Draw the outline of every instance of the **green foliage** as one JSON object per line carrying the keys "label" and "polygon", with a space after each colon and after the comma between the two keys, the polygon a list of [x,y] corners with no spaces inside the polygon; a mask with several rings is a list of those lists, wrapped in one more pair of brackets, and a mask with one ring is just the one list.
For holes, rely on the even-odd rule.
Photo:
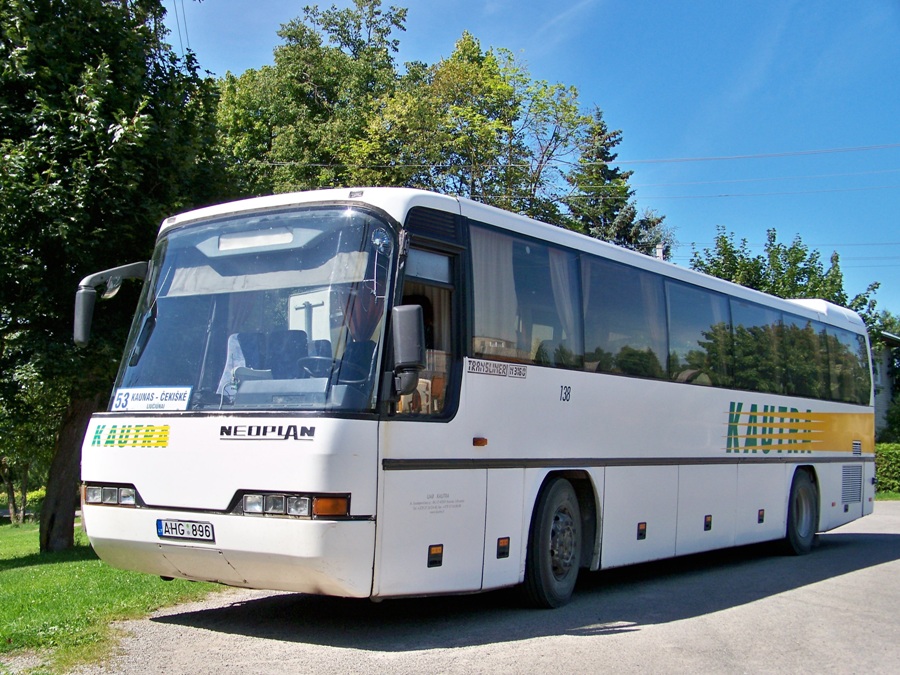
{"label": "green foliage", "polygon": [[[26,501],[28,510],[34,513],[39,513],[46,495],[46,489],[42,487],[27,492],[27,499]],[[9,506],[6,492],[0,492],[0,511],[5,511]]]}
{"label": "green foliage", "polygon": [[900,443],[900,392],[894,390],[895,394],[885,414],[885,420],[886,424],[879,434],[879,441],[886,443]]}
{"label": "green foliage", "polygon": [[887,492],[900,493],[900,443],[886,443],[882,444],[876,444],[876,468],[877,490],[880,492]]}
{"label": "green foliage", "polygon": [[[72,348],[70,331],[74,291],[83,275],[148,257],[160,219],[171,212],[207,202],[220,194],[224,185],[214,150],[216,89],[213,81],[202,77],[191,54],[181,61],[163,41],[161,0],[110,2],[103,0],[0,0],[0,427],[4,436],[4,454],[20,477],[41,463],[46,471],[48,446],[55,437],[71,442],[78,434],[57,434],[65,418],[66,404],[78,397],[90,400],[102,398],[111,383],[134,306],[136,288],[123,289],[124,299],[102,307],[95,320],[93,345],[85,351]],[[61,450],[71,456],[79,449],[67,446]],[[56,483],[51,472],[47,490]]]}
{"label": "green foliage", "polygon": [[614,151],[622,139],[622,131],[609,131],[600,110],[596,109],[590,122],[584,125],[580,131],[578,165],[566,177],[573,190],[564,200],[569,212],[572,228],[599,239],[653,256],[658,246],[662,247],[663,257],[669,259],[673,243],[673,233],[663,226],[664,217],[648,210],[639,217],[633,197],[634,193],[628,182],[634,172],[621,170],[613,165],[617,155]]}
{"label": "green foliage", "polygon": [[407,10],[394,8],[383,13],[379,0],[355,0],[355,8],[320,10],[316,7],[305,7],[303,16],[286,23],[278,33],[285,42],[275,49],[275,65],[237,75],[228,74],[219,84],[221,99],[218,109],[219,147],[228,161],[229,174],[241,195],[256,195],[353,183],[346,161],[352,143],[365,137],[366,129],[380,98],[392,90],[396,76],[394,58],[399,42],[391,37],[394,30],[403,30]]}
{"label": "green foliage", "polygon": [[726,228],[719,226],[713,247],[699,251],[695,248],[692,254],[691,267],[696,270],[783,298],[814,298],[823,299],[859,312],[869,327],[876,323],[874,294],[880,284],[870,284],[866,291],[851,298],[845,293],[838,253],[832,253],[828,268],[822,263],[819,251],[810,251],[798,235],[789,246],[779,243],[775,229],[768,229],[764,253],[753,256],[745,239],[736,245],[734,233],[726,233]]}
{"label": "green foliage", "polygon": [[49,664],[56,670],[69,669],[83,656],[112,646],[111,621],[141,616],[160,607],[203,597],[216,587],[210,584],[196,584],[184,581],[165,582],[153,576],[113,569],[98,560],[80,532],[77,546],[68,551],[52,554],[38,554],[38,530],[33,524],[20,527],[0,526],[0,654],[42,649],[50,649]]}
{"label": "green foliage", "polygon": [[[355,0],[353,8],[307,9],[278,33],[285,42],[275,49],[275,64],[235,76],[229,73],[220,82],[219,143],[239,192],[246,195],[346,185],[389,185],[421,188],[468,197],[651,254],[660,243],[668,256],[673,237],[662,225],[663,217],[649,211],[639,215],[628,180],[631,174],[611,167],[622,132],[608,132],[601,112],[583,113],[576,88],[534,79],[507,49],[485,48],[471,33],[464,32],[450,56],[432,65],[412,62],[401,75],[393,59],[400,42],[393,36],[404,29],[406,10],[395,8],[382,12],[380,0]],[[563,167],[578,166],[568,174]]]}
{"label": "green foliage", "polygon": [[894,394],[894,399],[888,411],[888,427],[885,431],[890,436],[884,440],[891,442],[900,442],[900,386],[900,346],[898,346],[895,338],[884,335],[900,336],[900,317],[894,316],[888,311],[880,311],[870,329],[870,336],[872,343],[873,351],[877,354],[887,353],[887,372],[883,374],[890,383],[890,389]]}

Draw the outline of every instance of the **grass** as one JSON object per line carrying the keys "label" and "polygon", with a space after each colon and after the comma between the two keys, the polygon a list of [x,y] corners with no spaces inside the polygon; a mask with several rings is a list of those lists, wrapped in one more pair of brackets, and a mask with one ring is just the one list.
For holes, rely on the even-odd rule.
{"label": "grass", "polygon": [[876,501],[900,501],[900,492],[883,491],[876,493]]}
{"label": "grass", "polygon": [[20,526],[0,525],[0,674],[7,672],[2,663],[7,657],[30,652],[40,653],[43,663],[36,671],[44,673],[62,672],[82,663],[94,662],[106,656],[115,644],[115,634],[109,623],[117,620],[139,617],[161,607],[201,598],[219,586],[181,581],[165,582],[156,577],[115,569],[98,560],[80,529],[76,531],[76,546],[71,550],[50,554],[39,554],[37,524],[27,524]]}

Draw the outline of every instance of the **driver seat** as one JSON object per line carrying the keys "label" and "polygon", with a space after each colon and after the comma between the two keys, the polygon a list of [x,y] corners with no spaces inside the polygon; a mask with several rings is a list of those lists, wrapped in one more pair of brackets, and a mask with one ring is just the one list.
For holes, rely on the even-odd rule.
{"label": "driver seat", "polygon": [[[346,347],[342,357],[338,365],[338,381],[356,381],[359,379],[353,374],[366,373],[367,377],[372,370],[376,346],[375,341],[367,340],[369,341],[350,342]],[[344,371],[345,364],[348,368]]]}

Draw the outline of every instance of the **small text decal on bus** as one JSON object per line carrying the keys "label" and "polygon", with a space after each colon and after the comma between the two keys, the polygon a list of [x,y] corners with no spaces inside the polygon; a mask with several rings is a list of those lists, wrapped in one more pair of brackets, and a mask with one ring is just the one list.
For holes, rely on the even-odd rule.
{"label": "small text decal on bus", "polygon": [[527,378],[527,366],[523,365],[473,359],[468,360],[468,372],[475,374],[482,374],[523,379]]}
{"label": "small text decal on bus", "polygon": [[292,425],[221,425],[220,430],[220,440],[233,441],[280,441],[295,440],[312,441],[315,433],[315,427]]}

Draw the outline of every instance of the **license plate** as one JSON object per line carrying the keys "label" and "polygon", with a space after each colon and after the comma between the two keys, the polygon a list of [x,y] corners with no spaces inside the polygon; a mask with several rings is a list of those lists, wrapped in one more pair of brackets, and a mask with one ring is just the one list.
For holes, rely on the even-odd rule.
{"label": "license plate", "polygon": [[161,519],[157,519],[157,533],[160,538],[182,539],[215,542],[213,526],[211,523],[204,522]]}

